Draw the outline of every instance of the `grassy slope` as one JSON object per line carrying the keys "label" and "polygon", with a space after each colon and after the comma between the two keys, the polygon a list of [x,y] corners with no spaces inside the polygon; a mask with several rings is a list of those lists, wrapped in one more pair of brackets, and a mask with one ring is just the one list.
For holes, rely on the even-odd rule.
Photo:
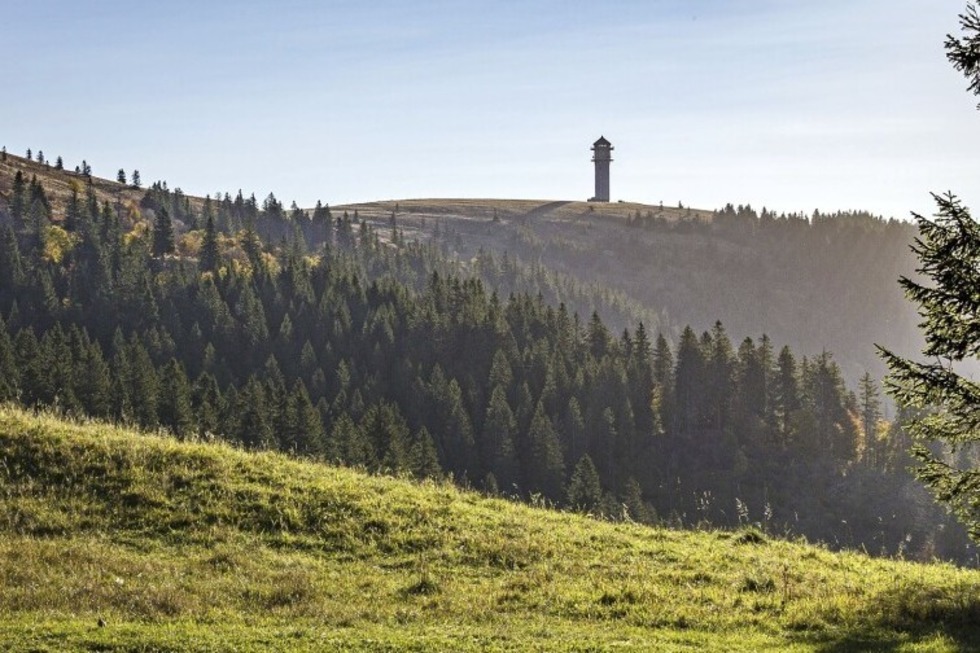
{"label": "grassy slope", "polygon": [[875,559],[758,537],[753,531],[694,533],[612,524],[463,493],[445,485],[371,477],[349,470],[294,461],[280,455],[244,453],[222,445],[188,444],[99,425],[77,425],[0,406],[0,648],[13,651],[488,650],[867,650],[961,650],[980,647],[980,573]]}

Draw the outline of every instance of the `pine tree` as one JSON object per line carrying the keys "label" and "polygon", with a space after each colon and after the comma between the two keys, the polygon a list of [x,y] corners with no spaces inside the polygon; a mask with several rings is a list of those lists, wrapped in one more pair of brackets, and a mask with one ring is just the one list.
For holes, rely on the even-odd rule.
{"label": "pine tree", "polygon": [[19,393],[20,375],[17,364],[13,340],[10,335],[1,316],[0,319],[0,403],[16,399]]}
{"label": "pine tree", "polygon": [[435,444],[428,430],[423,425],[415,435],[408,455],[409,466],[413,474],[418,478],[439,478],[442,473]]}
{"label": "pine tree", "polygon": [[642,490],[639,484],[635,479],[631,477],[626,482],[623,490],[620,495],[621,505],[624,511],[623,518],[641,523],[654,523],[656,518],[655,512],[643,499]]}
{"label": "pine tree", "polygon": [[706,385],[706,362],[696,335],[689,325],[683,330],[678,347],[674,378],[674,408],[673,412],[676,423],[675,432],[690,434],[702,425],[707,411],[703,395]]}
{"label": "pine tree", "polygon": [[731,405],[734,370],[734,356],[731,344],[721,322],[717,321],[713,327],[710,338],[711,346],[707,354],[707,406],[709,421],[715,429],[723,429],[728,426]]}
{"label": "pine tree", "polygon": [[199,265],[201,271],[215,272],[219,267],[220,255],[216,230],[213,216],[208,215],[206,219],[205,227],[200,254]]}
{"label": "pine tree", "polygon": [[16,236],[8,224],[0,227],[0,303],[0,307],[8,303],[2,300],[12,301],[16,295],[15,291],[23,282],[26,277]]}
{"label": "pine tree", "polygon": [[547,497],[555,500],[563,496],[562,489],[564,477],[564,463],[557,434],[552,423],[544,411],[543,403],[539,402],[532,419],[528,435],[529,445],[529,457],[524,463],[524,474],[528,490],[542,493]]}
{"label": "pine tree", "polygon": [[641,322],[636,330],[629,356],[627,374],[630,404],[633,412],[636,432],[640,438],[645,438],[654,434],[657,428],[657,417],[654,411],[655,391],[655,382],[651,346],[644,327]]}
{"label": "pine tree", "polygon": [[396,473],[409,469],[408,454],[411,445],[410,432],[406,423],[400,412],[394,405],[384,402],[370,407],[366,412],[360,423],[360,429],[370,441],[375,452],[378,466],[381,470]]}
{"label": "pine tree", "polygon": [[124,185],[127,183],[126,174],[125,170],[120,168],[117,174],[117,182]]}
{"label": "pine tree", "polygon": [[27,205],[27,181],[22,173],[19,169],[14,177],[9,204],[11,215],[16,225],[22,224],[26,215]]}
{"label": "pine tree", "polygon": [[305,385],[301,380],[297,379],[294,383],[289,396],[289,409],[288,438],[298,454],[320,458],[325,455],[326,451],[325,433],[321,417],[312,403]]}
{"label": "pine tree", "polygon": [[[932,220],[916,215],[919,232],[913,250],[921,263],[918,272],[932,283],[922,283],[903,276],[901,283],[910,299],[917,304],[923,317],[926,345],[923,353],[929,362],[918,362],[900,357],[884,349],[880,349],[891,371],[885,382],[889,392],[910,415],[905,428],[915,443],[913,454],[919,464],[915,475],[964,523],[974,541],[980,541],[980,467],[961,463],[960,452],[974,450],[980,440],[980,384],[956,373],[954,363],[980,356],[980,330],[975,317],[980,311],[976,290],[980,285],[980,226],[956,198],[950,195],[935,196],[939,212]],[[980,25],[969,28],[972,33],[980,35]]]}
{"label": "pine tree", "polygon": [[192,395],[192,402],[195,418],[198,428],[198,435],[203,438],[208,438],[219,433],[221,429],[221,416],[222,400],[221,393],[216,380],[213,375],[204,370],[195,382]]}
{"label": "pine tree", "polygon": [[328,440],[328,458],[350,466],[361,467],[374,466],[376,458],[370,441],[365,435],[363,431],[353,420],[350,415],[344,411],[333,423]]}
{"label": "pine tree", "polygon": [[86,413],[92,416],[105,418],[111,416],[112,406],[112,389],[111,370],[103,355],[99,343],[86,341],[81,343],[83,349],[80,364],[76,369],[76,393]]}
{"label": "pine tree", "polygon": [[514,441],[517,426],[515,417],[508,404],[503,384],[493,388],[485,413],[480,441],[483,466],[492,472],[500,486],[508,489],[518,481],[518,470],[515,456]]}
{"label": "pine tree", "polygon": [[152,246],[152,251],[153,255],[158,257],[173,253],[176,249],[174,238],[174,233],[172,221],[169,212],[165,207],[161,207],[157,212],[154,224]]}
{"label": "pine tree", "polygon": [[183,367],[176,359],[172,358],[164,367],[161,376],[158,412],[160,424],[178,436],[186,436],[194,432],[194,425],[191,387]]}
{"label": "pine tree", "polygon": [[[918,305],[926,340],[924,353],[929,362],[912,361],[880,348],[890,370],[885,386],[903,409],[912,413],[904,427],[917,443],[912,452],[920,464],[915,474],[965,525],[974,541],[980,541],[980,468],[975,464],[961,464],[963,451],[975,450],[980,437],[980,384],[957,374],[953,364],[968,359],[975,360],[980,352],[980,332],[976,317],[980,311],[980,302],[976,290],[980,285],[980,226],[953,194],[933,195],[939,208],[934,220],[914,215],[920,232],[913,248],[921,266],[916,270],[931,282],[925,284],[904,276],[900,281],[908,298]],[[975,2],[971,2],[960,17],[963,39],[948,36],[945,45],[948,60],[969,79],[969,92],[980,96],[980,16]]]}
{"label": "pine tree", "polygon": [[599,475],[590,457],[586,454],[577,463],[570,479],[567,491],[567,504],[573,508],[588,513],[592,513],[599,507],[602,500],[602,492]]}
{"label": "pine tree", "polygon": [[149,355],[144,345],[133,336],[127,348],[127,359],[129,363],[128,377],[131,384],[130,396],[132,404],[133,416],[137,423],[144,428],[155,428],[158,423],[158,408],[160,397],[160,382]]}
{"label": "pine tree", "polygon": [[237,397],[237,430],[234,436],[236,440],[248,448],[253,449],[271,449],[275,443],[275,439],[264,387],[255,375],[252,375]]}
{"label": "pine tree", "polygon": [[25,328],[20,330],[14,340],[14,345],[17,368],[20,376],[19,387],[22,403],[28,406],[38,405],[44,395],[45,373],[43,368],[44,362],[42,358],[40,346],[32,328]]}
{"label": "pine tree", "polygon": [[785,345],[778,356],[777,367],[775,374],[772,407],[773,419],[780,444],[785,447],[791,443],[794,438],[793,428],[795,415],[799,411],[801,403],[797,365],[795,358],[789,348]]}
{"label": "pine tree", "polygon": [[859,381],[858,398],[864,444],[864,458],[867,465],[873,469],[879,469],[881,464],[880,458],[881,451],[878,435],[878,428],[881,417],[881,403],[877,385],[869,373],[865,372]]}

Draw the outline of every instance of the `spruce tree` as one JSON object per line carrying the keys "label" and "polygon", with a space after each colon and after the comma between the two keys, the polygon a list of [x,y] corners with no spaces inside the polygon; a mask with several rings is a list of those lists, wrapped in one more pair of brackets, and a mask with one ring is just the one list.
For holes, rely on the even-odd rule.
{"label": "spruce tree", "polygon": [[439,462],[436,447],[431,435],[423,425],[415,435],[408,455],[409,466],[413,474],[418,478],[439,478],[442,472]]}
{"label": "spruce tree", "polygon": [[590,457],[586,455],[579,460],[571,476],[567,490],[567,503],[574,509],[589,513],[594,512],[599,506],[602,500],[602,492],[599,475]]}
{"label": "spruce tree", "polygon": [[160,424],[178,436],[187,436],[194,432],[194,425],[191,387],[183,367],[176,359],[171,358],[169,362],[165,365],[161,374],[158,412]]}
{"label": "spruce tree", "polygon": [[213,375],[204,370],[195,382],[192,394],[192,403],[199,437],[206,438],[211,437],[219,433],[221,429],[220,421],[222,398],[217,382]]}
{"label": "spruce tree", "polygon": [[149,355],[144,345],[133,335],[127,348],[127,359],[129,363],[129,379],[131,383],[131,397],[133,417],[139,425],[145,428],[155,428],[158,424],[158,408],[160,397],[160,382]]}
{"label": "spruce tree", "polygon": [[213,216],[208,215],[206,221],[202,244],[200,253],[199,266],[202,271],[213,272],[217,270],[219,266],[219,249],[216,230]]}
{"label": "spruce tree", "polygon": [[980,439],[980,384],[956,372],[953,364],[980,356],[980,330],[976,318],[980,311],[980,300],[976,291],[980,286],[980,226],[956,198],[950,194],[935,197],[939,209],[934,220],[915,214],[919,232],[913,250],[921,263],[917,270],[929,283],[902,277],[901,283],[908,297],[917,304],[924,321],[926,363],[907,359],[880,348],[890,370],[885,384],[889,392],[907,412],[906,430],[914,441],[913,454],[918,463],[916,474],[941,502],[945,503],[965,526],[975,541],[980,541],[980,467],[962,464],[961,452],[975,450]]}
{"label": "spruce tree", "polygon": [[19,394],[19,380],[20,374],[18,369],[13,340],[10,335],[1,316],[0,319],[0,402],[13,401]]}
{"label": "spruce tree", "polygon": [[541,493],[552,500],[560,499],[563,495],[562,490],[564,475],[564,463],[557,434],[551,421],[545,413],[543,404],[539,402],[532,419],[528,435],[529,447],[529,456],[525,463],[524,473],[528,490]]}
{"label": "spruce tree", "polygon": [[867,465],[873,469],[878,469],[880,465],[880,459],[881,449],[878,437],[878,426],[881,419],[881,404],[877,385],[869,373],[865,372],[859,381],[858,398],[864,446],[863,457]]}
{"label": "spruce tree", "polygon": [[172,221],[169,212],[164,206],[157,211],[154,223],[152,246],[152,251],[153,255],[158,257],[173,253],[176,249],[174,238],[174,233]]}
{"label": "spruce tree", "polygon": [[92,416],[106,418],[111,415],[112,405],[112,383],[110,366],[105,360],[98,342],[83,342],[84,348],[80,364],[76,370],[76,393],[86,413]]}
{"label": "spruce tree", "polygon": [[504,386],[498,385],[493,388],[485,413],[480,440],[483,466],[494,474],[499,486],[509,490],[518,480],[517,462],[515,458],[514,439],[517,427],[516,420],[508,404]]}

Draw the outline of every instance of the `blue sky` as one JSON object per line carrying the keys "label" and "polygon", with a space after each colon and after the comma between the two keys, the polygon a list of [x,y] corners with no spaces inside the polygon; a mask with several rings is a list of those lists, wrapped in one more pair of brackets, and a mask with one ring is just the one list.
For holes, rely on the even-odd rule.
{"label": "blue sky", "polygon": [[613,142],[612,199],[716,208],[729,201],[790,211],[862,209],[902,218],[932,209],[928,192],[951,189],[973,204],[980,159],[980,115],[962,77],[947,64],[941,44],[946,33],[955,31],[966,0],[738,0],[648,0],[640,2],[521,1],[319,2],[308,0],[144,3],[112,0],[8,2],[1,12],[6,53],[4,101],[0,103],[0,144],[19,154],[29,147],[74,166],[85,158],[102,177],[138,167],[145,183],[162,178],[192,194],[244,191],[303,205],[420,197],[472,197],[585,199],[593,193],[589,146],[601,133]]}

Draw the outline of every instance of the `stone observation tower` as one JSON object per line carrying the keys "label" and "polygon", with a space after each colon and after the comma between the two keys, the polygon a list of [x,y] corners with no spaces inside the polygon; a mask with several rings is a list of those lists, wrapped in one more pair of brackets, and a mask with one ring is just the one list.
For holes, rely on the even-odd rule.
{"label": "stone observation tower", "polygon": [[610,202],[610,175],[611,151],[614,149],[610,142],[601,135],[591,149],[594,153],[592,160],[595,165],[595,194],[591,201],[604,202]]}

